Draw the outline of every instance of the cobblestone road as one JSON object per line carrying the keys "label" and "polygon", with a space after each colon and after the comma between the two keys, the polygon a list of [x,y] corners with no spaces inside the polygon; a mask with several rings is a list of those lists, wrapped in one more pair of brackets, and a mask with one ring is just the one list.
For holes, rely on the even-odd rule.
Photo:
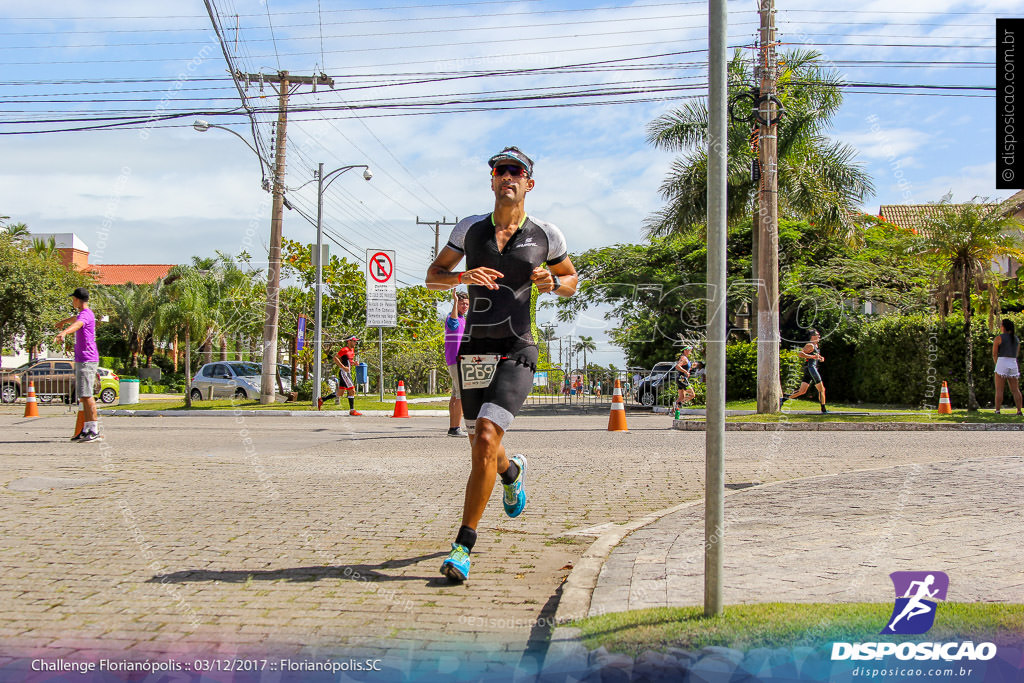
{"label": "cobblestone road", "polygon": [[[668,417],[629,415],[631,433],[607,433],[607,417],[522,417],[507,438],[508,449],[530,455],[529,504],[523,517],[510,521],[501,514],[499,486],[483,521],[470,581],[462,586],[447,585],[436,571],[458,525],[468,465],[467,443],[444,436],[446,418],[283,418],[273,417],[105,418],[106,441],[99,444],[68,444],[73,418],[59,415],[28,420],[0,413],[0,536],[3,540],[0,641],[6,656],[45,651],[49,657],[104,652],[143,654],[276,652],[312,656],[364,652],[405,656],[416,651],[449,652],[458,657],[532,656],[546,641],[562,581],[598,531],[576,534],[572,531],[621,523],[702,496],[704,434],[670,430]],[[1020,437],[1013,434],[793,433],[778,443],[770,433],[736,433],[727,438],[727,483],[735,486],[889,466],[971,458],[1017,449]]]}

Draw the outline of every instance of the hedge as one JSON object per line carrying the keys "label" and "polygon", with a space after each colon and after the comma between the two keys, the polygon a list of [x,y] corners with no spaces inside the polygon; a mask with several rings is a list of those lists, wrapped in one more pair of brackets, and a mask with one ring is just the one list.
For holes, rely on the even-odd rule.
{"label": "hedge", "polygon": [[[965,408],[967,404],[965,360],[964,324],[961,316],[949,316],[943,320],[936,316],[915,315],[911,316],[889,316],[867,321],[846,321],[833,330],[824,330],[819,352],[827,359],[820,366],[829,401],[935,407],[937,403],[942,382],[948,382],[953,408]],[[988,329],[987,316],[975,316],[972,323],[974,351],[973,368],[975,392],[980,406],[991,408],[994,400],[993,363],[991,349],[994,334]],[[1019,336],[1024,324],[1024,313],[1002,315],[1014,322]],[[1008,388],[1004,393],[1004,404],[1012,406],[1012,397]]]}

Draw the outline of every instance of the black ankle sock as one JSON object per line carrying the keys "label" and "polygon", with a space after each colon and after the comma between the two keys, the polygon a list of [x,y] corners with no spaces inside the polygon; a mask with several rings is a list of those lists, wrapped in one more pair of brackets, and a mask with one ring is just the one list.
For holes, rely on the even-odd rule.
{"label": "black ankle sock", "polygon": [[466,526],[461,526],[456,537],[455,542],[466,547],[467,551],[471,551],[477,539],[477,532],[473,529]]}
{"label": "black ankle sock", "polygon": [[821,404],[821,411],[822,413],[826,412],[826,406],[825,404]]}
{"label": "black ankle sock", "polygon": [[354,398],[350,396],[349,395],[348,399],[350,410],[354,410]]}
{"label": "black ankle sock", "polygon": [[511,485],[515,481],[519,474],[519,468],[515,461],[510,460],[509,468],[504,473],[500,473],[501,482],[505,485]]}

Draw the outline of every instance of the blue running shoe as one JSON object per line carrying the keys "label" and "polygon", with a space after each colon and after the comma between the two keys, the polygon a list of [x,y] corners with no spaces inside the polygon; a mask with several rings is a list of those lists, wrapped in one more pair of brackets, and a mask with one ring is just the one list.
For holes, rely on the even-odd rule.
{"label": "blue running shoe", "polygon": [[519,468],[519,472],[515,481],[509,485],[503,485],[504,490],[503,501],[504,510],[510,518],[514,518],[520,515],[524,509],[526,504],[527,498],[524,487],[525,475],[527,468],[527,461],[525,456],[520,454],[516,454],[511,456],[510,460],[516,463]]}
{"label": "blue running shoe", "polygon": [[461,583],[467,580],[471,563],[469,551],[465,546],[456,543],[452,543],[452,549],[448,557],[441,565],[440,572],[452,581]]}

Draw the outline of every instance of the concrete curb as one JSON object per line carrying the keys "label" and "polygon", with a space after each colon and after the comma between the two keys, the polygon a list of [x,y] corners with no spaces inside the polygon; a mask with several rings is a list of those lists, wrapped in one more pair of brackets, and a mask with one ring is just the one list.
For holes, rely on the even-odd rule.
{"label": "concrete curb", "polygon": [[[347,411],[273,410],[235,410],[227,408],[222,410],[207,410],[203,411],[173,410],[119,409],[102,410],[98,413],[103,416],[122,417],[224,417],[228,418],[239,417],[258,417],[262,416],[273,417],[350,418]],[[448,417],[448,410],[410,410],[410,417]],[[361,411],[364,416],[385,417],[391,417],[394,411],[376,410]]]}
{"label": "concrete curb", "polygon": [[591,600],[602,568],[611,552],[627,535],[672,513],[691,506],[702,503],[703,499],[699,499],[654,512],[614,528],[598,536],[578,560],[564,583],[555,616],[556,623],[564,624],[570,621],[588,616]]}
{"label": "concrete curb", "polygon": [[[798,422],[780,422],[772,423],[750,422],[726,422],[725,431],[1024,431],[1024,423],[996,423],[990,424],[976,423],[874,422],[855,423],[847,422],[824,422],[820,423]],[[706,431],[706,422],[700,421],[679,419],[673,420],[672,429],[685,431]]]}

